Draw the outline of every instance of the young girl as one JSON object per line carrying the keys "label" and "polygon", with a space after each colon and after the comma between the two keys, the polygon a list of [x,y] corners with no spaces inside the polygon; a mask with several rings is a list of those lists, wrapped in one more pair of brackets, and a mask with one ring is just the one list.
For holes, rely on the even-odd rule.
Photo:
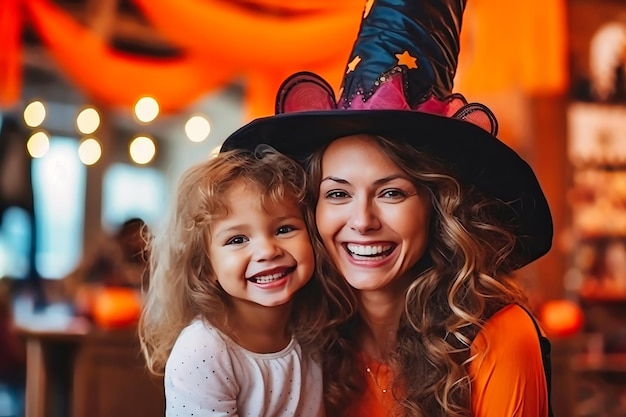
{"label": "young girl", "polygon": [[301,167],[290,159],[271,150],[257,152],[231,151],[188,169],[181,178],[175,203],[165,230],[153,238],[150,257],[151,278],[139,329],[142,348],[151,372],[164,375],[167,416],[323,416],[321,367],[311,358],[311,351],[297,341],[297,330],[309,328],[315,315],[314,305],[319,299],[316,282],[311,279],[314,268],[314,257],[304,213],[305,175]]}

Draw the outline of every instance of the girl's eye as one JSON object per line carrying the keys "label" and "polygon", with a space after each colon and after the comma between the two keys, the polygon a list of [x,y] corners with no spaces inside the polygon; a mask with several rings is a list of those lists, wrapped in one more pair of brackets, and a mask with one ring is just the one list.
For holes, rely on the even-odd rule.
{"label": "girl's eye", "polygon": [[237,245],[245,243],[248,239],[244,236],[235,236],[231,238],[226,242],[226,245]]}
{"label": "girl's eye", "polygon": [[324,196],[327,199],[340,199],[349,197],[348,193],[342,190],[332,190],[325,193]]}
{"label": "girl's eye", "polygon": [[297,229],[293,226],[289,225],[286,225],[279,227],[276,232],[277,235],[289,233],[290,232],[295,230]]}

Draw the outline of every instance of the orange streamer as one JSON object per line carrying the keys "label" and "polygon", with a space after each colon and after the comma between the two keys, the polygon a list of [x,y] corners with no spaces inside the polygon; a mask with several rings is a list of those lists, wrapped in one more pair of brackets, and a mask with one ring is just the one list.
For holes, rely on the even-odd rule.
{"label": "orange streamer", "polygon": [[287,64],[298,69],[309,69],[314,66],[336,60],[339,55],[346,60],[357,33],[363,8],[363,0],[343,0],[331,6],[322,7],[309,0],[303,1],[280,2],[283,14],[271,13],[264,6],[278,7],[279,1],[256,1],[257,8],[243,7],[241,3],[218,0],[133,0],[156,28],[170,41],[187,50],[199,51],[225,61],[223,65],[230,65],[234,70],[253,69],[281,69]]}
{"label": "orange streamer", "polygon": [[521,5],[508,2],[485,0],[469,0],[463,23],[459,69],[455,84],[458,90],[469,96],[483,93],[516,90],[530,94],[537,93],[561,93],[567,88],[567,73],[566,4],[565,0],[527,0]]}
{"label": "orange streamer", "polygon": [[47,0],[29,0],[27,4],[33,24],[48,50],[73,82],[95,100],[113,106],[132,107],[141,96],[152,96],[159,102],[163,112],[178,111],[208,91],[221,86],[231,77],[231,70],[220,65],[210,68],[196,56],[184,56],[172,59],[152,59],[136,57],[121,53],[108,47],[103,40],[78,24],[67,14]]}
{"label": "orange streamer", "polygon": [[0,107],[10,107],[18,101],[21,87],[21,41],[20,37],[21,31],[21,19],[20,0],[1,0],[0,6]]}

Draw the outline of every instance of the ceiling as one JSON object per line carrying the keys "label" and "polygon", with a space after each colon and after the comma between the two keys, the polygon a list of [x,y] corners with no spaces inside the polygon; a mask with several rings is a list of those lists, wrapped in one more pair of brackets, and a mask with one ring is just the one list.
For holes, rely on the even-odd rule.
{"label": "ceiling", "polygon": [[[168,44],[149,24],[143,17],[130,0],[51,0],[78,21],[101,34],[113,48],[127,52],[155,57],[175,56],[178,52],[176,48]],[[71,102],[75,100],[77,94],[64,76],[57,68],[41,44],[35,32],[26,23],[23,35],[23,59],[24,95],[27,96],[36,91],[36,95],[63,102]]]}
{"label": "ceiling", "polygon": [[[180,52],[165,40],[147,21],[133,4],[132,0],[50,0],[79,22],[87,26],[107,40],[111,47],[124,52],[158,58],[175,56]],[[49,126],[49,130],[59,133],[74,132],[73,117],[78,106],[85,102],[85,97],[57,66],[40,41],[36,32],[26,23],[24,28],[22,49],[23,69],[22,96],[24,102],[37,98],[45,99],[49,103],[50,121],[57,120],[57,124]],[[240,117],[234,109],[241,102],[243,95],[243,86],[235,80],[231,84],[227,85],[221,93],[215,96],[225,101],[217,109],[212,107],[210,100],[206,105],[223,120],[229,120],[229,115],[220,114],[224,108],[234,113],[230,118]],[[125,114],[113,114],[115,127],[121,129],[136,130],[137,126],[133,118]],[[142,127],[148,133],[160,133],[172,119]],[[250,0],[225,0],[245,7]]]}

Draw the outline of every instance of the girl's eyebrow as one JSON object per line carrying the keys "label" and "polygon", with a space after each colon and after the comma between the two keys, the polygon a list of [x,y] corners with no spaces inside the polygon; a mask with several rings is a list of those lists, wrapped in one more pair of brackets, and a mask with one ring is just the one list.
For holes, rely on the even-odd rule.
{"label": "girl's eyebrow", "polygon": [[226,228],[218,229],[215,234],[215,237],[218,238],[221,236],[236,233],[241,233],[245,226],[241,224],[236,224],[238,225],[233,225]]}

